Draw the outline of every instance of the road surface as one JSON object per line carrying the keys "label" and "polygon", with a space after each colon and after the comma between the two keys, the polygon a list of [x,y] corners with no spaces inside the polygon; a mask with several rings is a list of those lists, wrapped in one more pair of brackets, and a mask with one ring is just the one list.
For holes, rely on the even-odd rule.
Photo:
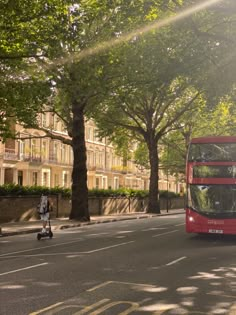
{"label": "road surface", "polygon": [[43,239],[37,242],[35,234],[1,238],[0,243],[0,315],[47,315],[51,314],[62,315],[122,315],[131,314],[135,315],[148,314],[162,315],[177,314],[223,314],[236,315],[236,237],[227,237],[210,235],[201,237],[185,233],[184,214],[176,215],[85,226],[55,232],[53,239]]}

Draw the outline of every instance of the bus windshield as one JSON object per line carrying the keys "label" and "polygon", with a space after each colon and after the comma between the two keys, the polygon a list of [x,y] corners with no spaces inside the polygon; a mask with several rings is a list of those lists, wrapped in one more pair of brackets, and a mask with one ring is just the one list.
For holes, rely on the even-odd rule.
{"label": "bus windshield", "polygon": [[202,214],[205,214],[209,216],[218,217],[229,217],[236,216],[236,185],[223,185],[219,184],[215,185],[194,185],[189,185],[188,202],[190,207],[194,210]]}
{"label": "bus windshield", "polygon": [[190,146],[188,154],[188,161],[192,162],[197,161],[195,162],[218,161],[236,161],[236,143],[192,143]]}
{"label": "bus windshield", "polygon": [[193,178],[236,178],[236,165],[209,165],[197,165],[193,166]]}

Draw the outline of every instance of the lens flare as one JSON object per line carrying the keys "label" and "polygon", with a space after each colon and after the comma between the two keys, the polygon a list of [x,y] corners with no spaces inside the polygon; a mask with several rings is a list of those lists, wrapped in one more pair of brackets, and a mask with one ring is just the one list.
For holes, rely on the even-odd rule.
{"label": "lens flare", "polygon": [[138,36],[141,36],[151,31],[156,30],[168,25],[176,22],[192,15],[207,8],[216,4],[224,0],[208,0],[202,2],[199,4],[186,9],[178,13],[174,16],[169,17],[162,20],[157,21],[143,27],[130,32],[114,39],[107,41],[102,42],[95,46],[91,48],[85,49],[78,53],[69,55],[68,58],[64,58],[60,63],[63,64],[81,60],[87,57],[98,54],[101,52],[108,50],[112,47],[116,46],[129,41]]}

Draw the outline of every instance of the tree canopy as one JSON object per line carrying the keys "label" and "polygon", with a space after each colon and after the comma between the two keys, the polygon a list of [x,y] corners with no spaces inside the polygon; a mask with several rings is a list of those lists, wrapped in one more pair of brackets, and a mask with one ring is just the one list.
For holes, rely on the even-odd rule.
{"label": "tree canopy", "polygon": [[[225,55],[228,51],[228,40],[234,36],[234,28],[230,25],[234,16],[223,16],[217,5],[210,10],[204,10],[193,15],[172,25],[168,25],[144,35],[137,36],[118,52],[119,56],[119,69],[122,73],[110,94],[94,116],[100,128],[108,135],[116,133],[116,125],[124,128],[130,132],[130,137],[135,137],[139,141],[144,141],[147,145],[151,170],[149,208],[151,212],[158,211],[158,186],[159,150],[158,145],[163,138],[181,127],[181,122],[188,120],[194,114],[205,98],[211,106],[226,93],[231,91],[234,82],[233,77],[235,72],[228,73],[228,65],[225,61]],[[168,9],[160,13],[161,16],[174,13]],[[228,35],[227,41],[223,36],[222,27]],[[219,73],[224,80],[224,84],[220,84]],[[219,22],[219,17],[221,17],[224,23]],[[183,5],[190,4],[186,0]]]}
{"label": "tree canopy", "polygon": [[220,98],[231,91],[235,80],[235,19],[236,5],[233,0],[220,1],[172,0],[131,1],[85,0],[41,0],[34,2],[27,0],[4,0],[0,6],[0,63],[1,67],[0,92],[0,128],[2,136],[9,136],[10,125],[4,117],[10,117],[12,121],[17,121],[29,127],[38,127],[36,118],[38,113],[44,111],[46,104],[47,110],[57,114],[63,121],[69,133],[74,154],[72,194],[72,217],[89,219],[87,199],[87,183],[86,152],[84,134],[84,124],[86,117],[94,117],[103,133],[121,141],[120,130],[126,130],[128,135],[147,145],[151,170],[149,211],[158,211],[158,192],[159,142],[184,126],[188,127],[188,121],[205,100],[208,110],[215,112],[214,106],[219,103]]}

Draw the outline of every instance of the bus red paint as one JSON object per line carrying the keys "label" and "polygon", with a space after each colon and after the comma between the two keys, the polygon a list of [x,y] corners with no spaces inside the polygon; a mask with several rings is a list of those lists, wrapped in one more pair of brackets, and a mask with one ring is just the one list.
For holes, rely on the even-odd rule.
{"label": "bus red paint", "polygon": [[186,233],[205,233],[228,234],[236,234],[236,137],[232,136],[222,136],[220,137],[209,137],[193,138],[190,143],[187,156],[186,171],[187,194],[186,217]]}

